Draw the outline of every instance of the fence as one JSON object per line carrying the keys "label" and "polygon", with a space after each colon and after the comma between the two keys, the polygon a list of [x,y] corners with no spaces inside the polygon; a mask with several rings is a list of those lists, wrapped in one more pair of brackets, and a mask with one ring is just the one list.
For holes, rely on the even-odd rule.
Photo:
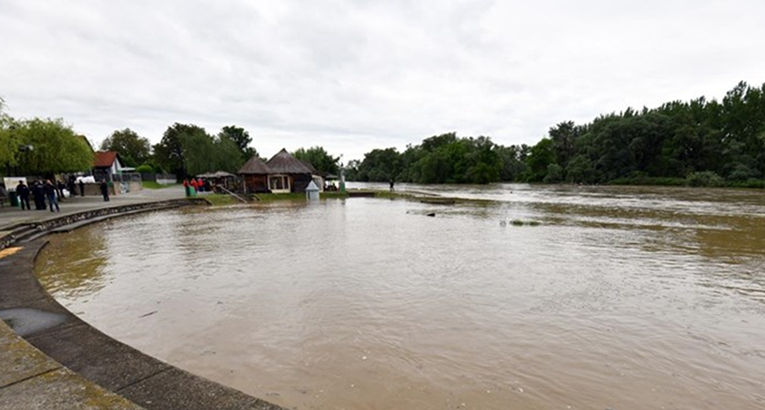
{"label": "fence", "polygon": [[174,184],[177,182],[176,175],[170,174],[141,173],[140,175],[143,181],[153,181],[163,185]]}

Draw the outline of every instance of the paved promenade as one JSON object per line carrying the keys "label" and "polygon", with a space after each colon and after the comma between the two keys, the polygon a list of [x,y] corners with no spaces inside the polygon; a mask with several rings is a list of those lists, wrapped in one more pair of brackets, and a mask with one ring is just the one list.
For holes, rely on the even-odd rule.
{"label": "paved promenade", "polygon": [[184,198],[183,186],[172,186],[164,189],[146,189],[121,195],[111,196],[109,202],[105,202],[101,196],[91,196],[67,198],[59,203],[60,213],[53,213],[48,210],[39,210],[23,211],[18,207],[11,207],[6,203],[4,207],[0,209],[0,233],[12,226],[24,223],[36,222],[55,217],[106,207],[161,201],[171,199]]}

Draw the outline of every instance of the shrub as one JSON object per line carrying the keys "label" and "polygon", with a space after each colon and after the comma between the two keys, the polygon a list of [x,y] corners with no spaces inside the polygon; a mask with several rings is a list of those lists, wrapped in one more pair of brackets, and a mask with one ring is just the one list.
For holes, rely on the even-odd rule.
{"label": "shrub", "polygon": [[704,171],[700,172],[696,172],[690,173],[686,176],[686,181],[688,185],[696,187],[717,187],[725,185],[724,179],[715,173],[710,171]]}
{"label": "shrub", "polygon": [[141,173],[145,173],[149,174],[154,173],[154,170],[152,166],[148,164],[142,164],[136,168],[136,172]]}

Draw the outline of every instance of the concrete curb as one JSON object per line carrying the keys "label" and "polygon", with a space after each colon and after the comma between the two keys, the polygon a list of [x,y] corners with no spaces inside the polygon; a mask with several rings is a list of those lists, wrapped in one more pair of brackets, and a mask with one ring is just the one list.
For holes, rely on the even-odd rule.
{"label": "concrete curb", "polygon": [[74,228],[113,217],[142,212],[174,208],[200,202],[185,200],[175,200],[99,209],[42,221],[30,229],[29,225],[16,226],[0,240],[0,250],[8,255],[0,258],[0,317],[5,321],[0,323],[0,369],[0,409],[142,409],[245,409],[280,410],[280,407],[184,371],[162,362],[107,336],[78,318],[55,301],[42,287],[34,275],[34,260],[48,242],[41,237],[55,230],[66,231],[66,225],[76,224]]}

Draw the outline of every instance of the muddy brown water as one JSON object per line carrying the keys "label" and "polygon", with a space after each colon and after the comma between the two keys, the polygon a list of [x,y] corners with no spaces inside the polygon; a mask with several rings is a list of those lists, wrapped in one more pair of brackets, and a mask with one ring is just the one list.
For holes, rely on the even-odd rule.
{"label": "muddy brown water", "polygon": [[[631,187],[533,187],[515,184],[483,187],[422,187],[397,185],[398,189],[429,191],[493,202],[445,205],[363,198],[309,204],[295,203],[176,210],[126,217],[53,237],[36,264],[40,280],[59,301],[98,329],[153,356],[200,375],[291,409],[765,409],[765,192],[757,190],[703,190]],[[512,220],[540,222],[538,226],[514,226]]]}

